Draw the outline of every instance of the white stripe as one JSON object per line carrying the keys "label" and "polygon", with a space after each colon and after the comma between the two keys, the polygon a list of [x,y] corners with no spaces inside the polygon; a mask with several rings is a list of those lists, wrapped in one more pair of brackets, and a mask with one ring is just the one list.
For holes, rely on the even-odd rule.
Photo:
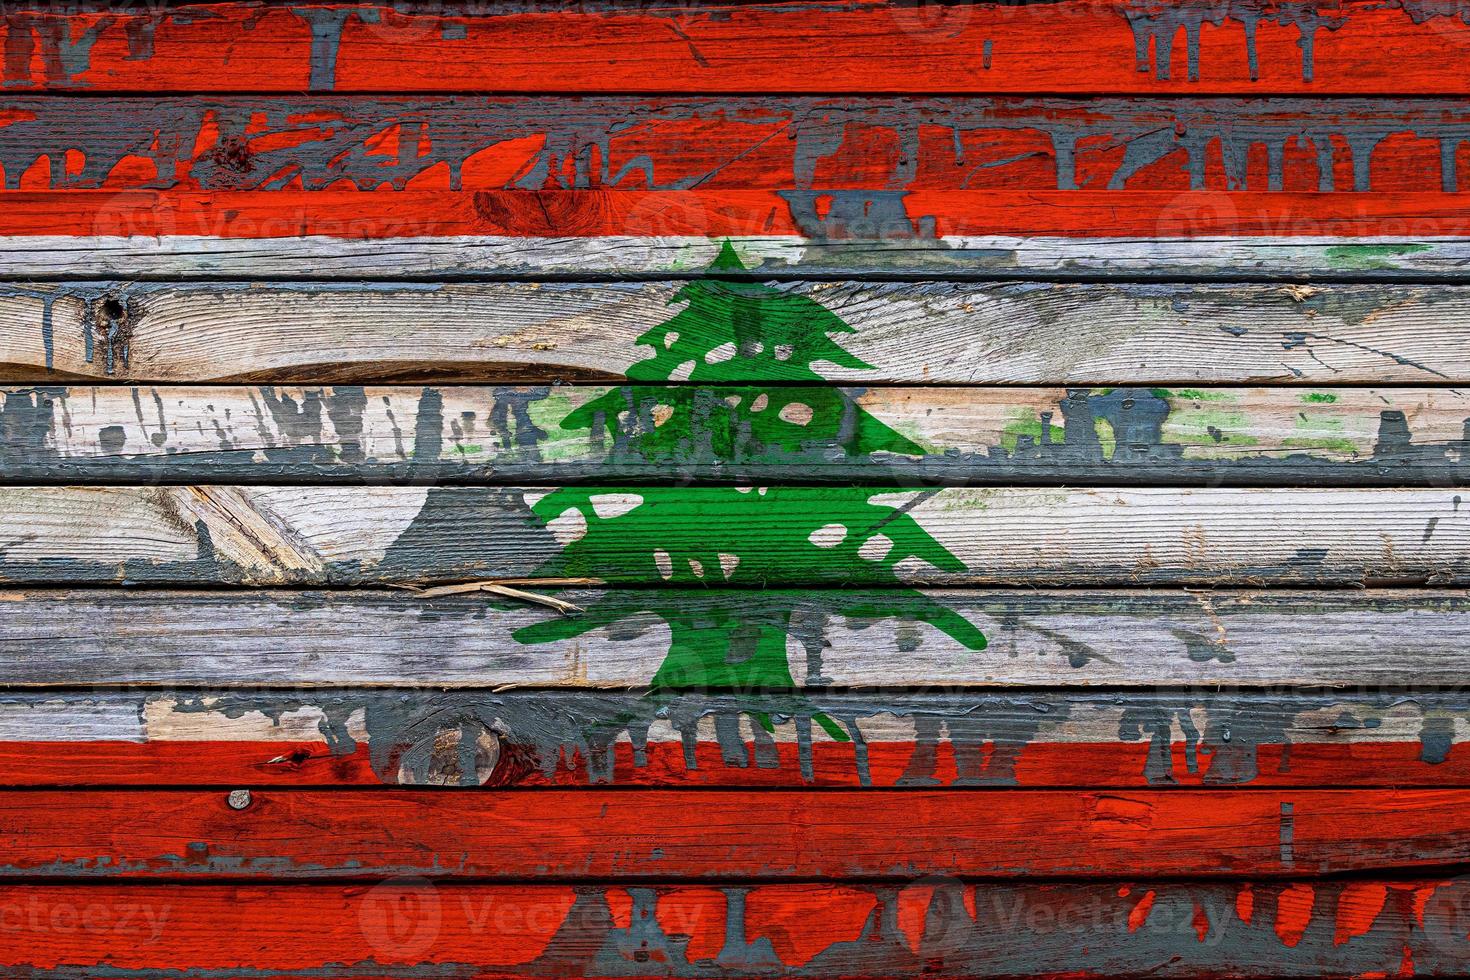
{"label": "white stripe", "polygon": [[[700,272],[713,260],[723,239],[613,236],[590,238],[458,237],[351,240],[320,236],[272,239],[227,239],[208,236],[134,237],[27,236],[6,238],[0,252],[0,277],[279,276],[300,278],[537,275],[661,275]],[[1028,238],[1008,236],[841,242],[771,236],[730,238],[746,265],[763,273],[794,275],[1067,275],[1148,275],[1397,276],[1470,274],[1470,238],[1235,237],[1175,239]]]}

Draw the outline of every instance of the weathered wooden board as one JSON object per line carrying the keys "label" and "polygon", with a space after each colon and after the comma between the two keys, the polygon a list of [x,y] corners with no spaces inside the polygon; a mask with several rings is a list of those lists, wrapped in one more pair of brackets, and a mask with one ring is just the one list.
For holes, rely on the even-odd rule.
{"label": "weathered wooden board", "polygon": [[1137,787],[1142,786],[1470,786],[1470,698],[1460,693],[1157,692],[968,694],[784,692],[596,695],[588,693],[476,691],[219,689],[151,692],[96,691],[0,695],[0,786],[177,786],[446,785],[507,787],[614,785],[686,787],[911,786]]}
{"label": "weathered wooden board", "polygon": [[493,279],[505,277],[669,276],[706,268],[729,239],[735,243],[746,265],[771,278],[881,276],[1010,279],[1028,275],[1055,281],[1108,275],[1137,280],[1250,278],[1275,281],[1346,277],[1355,282],[1463,278],[1470,269],[1470,242],[1440,234],[1355,235],[1352,239],[1302,235],[1180,237],[1188,227],[1141,239],[1071,238],[1014,235],[814,239],[792,236],[738,236],[610,235],[591,238],[397,235],[374,239],[332,237],[326,234],[271,238],[226,238],[205,234],[129,235],[131,218],[82,237],[60,234],[10,235],[0,256],[0,274],[11,279],[78,278],[295,278],[307,267],[319,280],[401,279],[406,276]]}
{"label": "weathered wooden board", "polygon": [[[1179,686],[1458,686],[1464,681],[1470,638],[1470,596],[1460,590],[1228,592],[1141,591],[971,592],[669,591],[631,590],[561,593],[589,611],[564,618],[544,607],[468,595],[427,599],[383,592],[132,592],[97,590],[0,593],[0,672],[11,687],[132,685],[236,687],[350,685],[464,688],[503,687],[646,688],[656,677],[664,688],[710,687],[763,690],[775,685],[767,662],[760,671],[716,673],[732,651],[746,658],[753,633],[778,644],[787,688],[1041,686],[1102,685],[1145,688]],[[960,621],[982,632],[989,645],[981,651]]]}
{"label": "weathered wooden board", "polygon": [[568,577],[631,585],[730,586],[1288,584],[1343,585],[1461,584],[1470,581],[1470,506],[1456,489],[1417,490],[933,488],[781,487],[492,488],[424,487],[16,487],[0,489],[0,583],[17,584],[412,584],[482,578]]}
{"label": "weathered wooden board", "polygon": [[1470,967],[1461,909],[1470,886],[1464,880],[1368,879],[1309,881],[1155,881],[1054,883],[925,881],[906,885],[475,885],[399,880],[373,885],[290,884],[241,886],[92,883],[84,889],[46,884],[6,885],[0,893],[9,926],[0,964],[16,974],[66,978],[181,972],[207,976],[307,976],[338,980],[378,977],[600,977],[634,975],[734,978],[762,975],[872,978],[932,974],[964,978],[1076,975],[1134,978],[1256,978],[1401,975],[1459,976]]}
{"label": "weathered wooden board", "polygon": [[658,6],[598,2],[571,9],[535,4],[446,7],[436,3],[404,5],[206,3],[117,9],[94,3],[54,11],[18,9],[5,17],[5,86],[108,91],[345,91],[749,92],[1021,92],[1462,93],[1470,90],[1455,67],[1470,39],[1457,6],[1416,0],[1303,5],[1288,11],[1262,0],[1222,7],[1192,0],[1142,7],[1123,0],[945,6],[820,1],[798,4],[706,3]]}
{"label": "weathered wooden board", "polygon": [[684,282],[429,284],[0,283],[0,373],[12,384],[73,377],[162,382],[253,381],[344,383],[373,381],[620,379],[632,365],[662,354],[653,344],[659,328],[722,337],[731,333],[732,310],[764,314],[760,330],[800,346],[797,356],[706,357],[689,361],[670,380],[971,384],[1119,385],[1220,384],[1437,384],[1470,382],[1470,290],[1457,286],[830,282],[759,285],[708,280]]}
{"label": "weathered wooden board", "polygon": [[[501,483],[655,482],[728,479],[825,483],[1096,483],[1126,485],[1448,485],[1470,483],[1470,389],[1338,388],[1309,390],[1274,388],[939,388],[704,387],[693,393],[651,386],[427,387],[39,387],[0,389],[0,480],[35,482],[146,483],[376,482]],[[689,403],[684,430],[651,446],[642,441],[659,427],[659,405]],[[859,412],[900,435],[911,451],[902,454],[858,429]],[[740,409],[766,397],[769,424],[759,429]],[[830,406],[813,419],[788,406]]]}
{"label": "weathered wooden board", "polygon": [[[510,275],[525,277],[649,276],[686,275],[709,266],[727,240],[735,243],[745,264],[772,278],[880,276],[1012,279],[1025,275],[1056,281],[1112,275],[1136,280],[1255,278],[1280,282],[1310,278],[1348,278],[1356,282],[1464,278],[1470,268],[1470,243],[1455,235],[1459,226],[1437,233],[1429,223],[1416,235],[1357,232],[1351,239],[1330,237],[1319,227],[1292,234],[1244,236],[1199,233],[1189,238],[1194,212],[1207,219],[1223,202],[1186,201],[1181,225],[1144,238],[978,236],[809,238],[773,235],[708,237],[645,233],[587,237],[397,234],[375,239],[332,237],[328,234],[246,239],[201,234],[130,235],[133,217],[104,222],[105,227],[81,237],[59,233],[8,236],[0,260],[0,275],[13,279],[76,278],[296,278],[308,267],[319,280],[401,279],[406,276],[494,279]],[[126,216],[135,205],[124,200],[121,207]]]}
{"label": "weathered wooden board", "polygon": [[[1470,101],[1441,99],[1222,99],[810,97],[449,97],[433,98],[257,96],[58,99],[8,94],[0,98],[0,162],[6,191],[89,190],[307,190],[332,194],[376,189],[454,191],[605,189],[662,191],[765,190],[787,194],[792,216],[810,236],[838,233],[837,223],[858,214],[818,214],[812,198],[877,191],[877,202],[917,190],[1019,190],[1389,192],[1458,190],[1462,143],[1470,134]],[[98,214],[109,214],[109,198],[101,198]]]}
{"label": "weathered wooden board", "polygon": [[1106,791],[997,789],[984,792],[835,790],[705,790],[695,804],[684,791],[655,789],[498,793],[343,789],[257,790],[247,808],[230,804],[228,793],[190,790],[0,790],[0,877],[50,878],[297,879],[400,876],[547,881],[627,877],[693,881],[846,878],[909,880],[935,875],[1002,878],[1020,875],[1093,877],[1294,875],[1414,871],[1461,864],[1470,856],[1470,791],[1459,789],[1189,789]]}
{"label": "weathered wooden board", "polygon": [[[1345,270],[1365,253],[1353,246],[1373,245],[1372,238],[1411,238],[1407,247],[1419,249],[1418,240],[1464,237],[1470,229],[1470,206],[1459,192],[1375,190],[1372,194],[1269,190],[818,190],[795,192],[762,189],[339,190],[340,192],[281,190],[16,191],[4,193],[0,235],[71,237],[73,249],[90,249],[90,236],[163,238],[167,248],[175,236],[209,236],[253,241],[314,237],[345,239],[506,238],[508,248],[536,247],[539,239],[568,239],[597,252],[604,237],[695,239],[698,242],[744,237],[789,239],[786,251],[799,250],[803,237],[832,244],[896,240],[930,251],[949,248],[949,240],[1015,237],[1109,239],[1134,243],[1154,237],[1330,237],[1340,240],[1322,257]],[[539,247],[554,250],[567,246],[539,241]]]}

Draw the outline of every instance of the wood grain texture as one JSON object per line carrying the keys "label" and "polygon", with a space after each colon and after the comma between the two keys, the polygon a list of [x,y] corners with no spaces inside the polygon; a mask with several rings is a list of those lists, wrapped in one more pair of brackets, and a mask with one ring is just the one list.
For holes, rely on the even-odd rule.
{"label": "wood grain texture", "polygon": [[222,3],[130,10],[91,6],[57,12],[21,10],[5,18],[6,87],[108,91],[382,91],[386,82],[394,91],[667,92],[1032,92],[1447,93],[1466,93],[1465,79],[1452,67],[1467,42],[1454,7],[1404,0],[1389,6],[1359,0],[1329,7],[1310,5],[1288,17],[1261,0],[1223,9],[1187,0],[1155,9],[1120,3],[969,4],[956,11],[883,2],[852,4],[827,1],[799,4],[695,4],[649,8],[603,2],[571,11],[513,4],[449,11],[435,3],[399,9],[368,4],[270,6]]}
{"label": "wood grain texture", "polygon": [[417,792],[410,790],[261,790],[243,811],[231,807],[224,792],[173,790],[0,790],[0,877],[95,879],[302,879],[403,876],[556,881],[635,877],[687,881],[875,878],[904,881],[934,875],[1000,878],[1016,876],[1232,876],[1404,872],[1456,865],[1470,856],[1470,790],[1183,789],[1099,792],[997,789],[990,792],[829,790],[707,790],[693,806],[684,791],[651,789],[545,790],[537,793]]}
{"label": "wood grain texture", "polygon": [[1329,236],[1321,226],[1299,229],[1299,234],[1217,235],[1193,227],[1195,214],[1208,221],[1214,204],[1186,201],[1181,219],[1143,238],[1069,237],[1005,234],[985,236],[873,237],[877,231],[840,238],[760,235],[710,237],[649,232],[594,237],[396,234],[372,239],[301,233],[275,238],[229,238],[207,233],[133,234],[133,218],[109,220],[87,234],[39,233],[8,235],[0,260],[0,274],[15,279],[78,278],[297,278],[307,266],[318,279],[330,281],[392,280],[410,276],[482,280],[508,277],[693,276],[713,262],[727,239],[734,242],[744,263],[764,276],[788,280],[814,276],[920,276],[1001,280],[1025,276],[1059,280],[1115,275],[1134,280],[1249,277],[1279,282],[1319,277],[1350,278],[1354,281],[1416,281],[1425,277],[1463,279],[1470,268],[1470,245],[1456,236],[1461,226],[1436,231],[1432,222],[1410,236],[1406,225],[1389,234],[1358,232],[1349,240]]}
{"label": "wood grain texture", "polygon": [[744,586],[1229,584],[1452,585],[1470,581],[1470,508],[1455,489],[1416,490],[939,488],[919,490],[785,486],[768,487],[508,488],[390,487],[45,487],[0,489],[0,582],[29,585],[136,584],[365,585],[544,576],[586,578],[625,585]]}
{"label": "wood grain texture", "polygon": [[[1159,686],[1458,686],[1465,676],[1470,599],[1460,590],[1188,593],[1182,591],[932,592],[921,595],[973,623],[990,641],[985,651],[973,651],[918,616],[927,604],[893,591],[849,593],[761,591],[562,593],[590,612],[564,620],[542,607],[471,596],[419,599],[399,593],[138,592],[133,591],[0,592],[0,664],[9,686],[333,686],[646,688],[671,652],[668,622],[709,623],[708,636],[721,639],[730,625],[765,626],[792,615],[787,657],[795,687]],[[563,627],[578,635],[558,640]]]}
{"label": "wood grain texture", "polygon": [[[162,382],[260,381],[334,383],[449,380],[530,381],[617,379],[651,352],[639,335],[683,312],[701,323],[705,309],[678,297],[681,282],[595,283],[538,282],[489,284],[269,284],[87,283],[0,284],[0,371],[10,384],[76,378]],[[838,344],[871,368],[814,362],[826,380],[860,383],[1106,385],[1235,384],[1453,384],[1470,380],[1470,292],[1462,287],[1378,285],[1254,285],[806,282],[776,285],[779,294],[813,301],[853,328]],[[806,379],[801,365],[750,358],[751,382]],[[705,281],[698,288],[718,300],[720,286]]]}
{"label": "wood grain texture", "polygon": [[[869,447],[854,432],[792,446],[757,433],[730,405],[775,397],[783,405],[834,402],[832,392],[813,388],[709,387],[689,396],[672,388],[587,386],[426,387],[56,386],[0,389],[0,480],[98,483],[293,482],[362,484],[406,480],[472,484],[746,479],[847,484],[1061,483],[1296,486],[1361,485],[1440,486],[1470,482],[1470,393],[1454,389],[1346,388],[1302,390],[1274,388],[841,388],[835,401],[903,434],[918,451],[908,456]],[[688,437],[664,449],[639,449],[631,441],[647,430],[660,403],[686,397],[692,406]],[[611,394],[624,411],[600,427],[583,418]]]}
{"label": "wood grain texture", "polygon": [[1000,978],[1069,974],[1117,977],[1264,978],[1399,974],[1409,960],[1416,976],[1462,976],[1470,962],[1459,911],[1468,889],[1464,879],[1365,879],[1306,881],[1154,881],[1053,883],[928,881],[903,885],[472,885],[401,880],[374,886],[311,884],[237,886],[91,883],[85,890],[46,883],[0,887],[0,904],[10,925],[0,964],[20,974],[65,978],[178,970],[214,976],[266,973],[342,980],[389,975],[406,980],[442,976],[587,978],[655,972],[663,976],[733,978],[762,974],[872,978],[912,975],[925,969],[953,977]]}
{"label": "wood grain texture", "polygon": [[1061,690],[961,694],[886,692],[630,693],[306,689],[50,692],[0,695],[0,786],[238,786],[433,785],[540,788],[603,785],[670,787],[904,787],[1427,786],[1470,786],[1470,699],[1459,693],[1202,691],[1085,693]]}

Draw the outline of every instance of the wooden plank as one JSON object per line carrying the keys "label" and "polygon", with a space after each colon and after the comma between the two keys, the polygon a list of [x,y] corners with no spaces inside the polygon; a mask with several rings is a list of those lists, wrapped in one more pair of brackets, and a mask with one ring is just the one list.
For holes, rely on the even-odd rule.
{"label": "wooden plank", "polygon": [[1126,691],[1098,694],[1065,691],[955,694],[772,692],[742,694],[425,691],[361,689],[48,692],[0,695],[0,786],[186,786],[443,785],[541,788],[603,785],[686,787],[1167,786],[1470,786],[1470,699],[1460,693]]}
{"label": "wooden plank", "polygon": [[1104,3],[978,4],[955,11],[882,2],[855,5],[828,1],[796,5],[712,3],[658,9],[599,2],[572,11],[512,5],[446,11],[438,3],[396,8],[371,5],[205,3],[131,10],[85,5],[56,12],[19,10],[5,18],[5,85],[12,88],[105,91],[381,91],[386,67],[397,91],[725,92],[776,91],[1036,92],[1464,93],[1465,79],[1453,67],[1467,36],[1452,7],[1408,0],[1388,6],[1361,0],[1286,15],[1262,0],[1224,9],[1186,0],[1144,9],[1116,0]]}
{"label": "wooden plank", "polygon": [[513,793],[349,789],[256,790],[248,807],[236,810],[225,793],[188,790],[0,790],[0,877],[95,879],[292,879],[388,877],[567,880],[634,877],[684,881],[846,878],[909,880],[934,875],[989,877],[1265,876],[1413,871],[1461,863],[1470,851],[1470,791],[1456,789],[1248,790],[1182,789],[1097,792],[999,789],[986,792],[831,790],[707,790],[693,806],[685,791],[655,789]]}
{"label": "wooden plank", "polygon": [[[1445,99],[1349,98],[1344,99],[781,97],[389,97],[217,96],[63,99],[17,95],[0,95],[0,159],[6,191],[312,191],[329,194],[382,189],[447,192],[568,189],[786,191],[792,214],[809,234],[836,231],[817,217],[810,196],[955,190],[1111,191],[1455,192],[1459,187],[1460,144],[1470,132],[1470,101]],[[103,197],[97,211],[108,215],[120,203]]]}
{"label": "wooden plank", "polygon": [[[5,193],[0,233],[8,237],[63,236],[85,249],[88,236],[171,238],[178,236],[210,236],[252,241],[306,237],[333,239],[506,238],[513,249],[545,239],[659,238],[706,240],[747,237],[806,238],[837,245],[896,240],[930,250],[947,247],[949,239],[1042,238],[1118,239],[1299,236],[1363,239],[1412,237],[1413,241],[1464,237],[1470,227],[1470,205],[1456,192],[1382,189],[1360,194],[1257,190],[872,190],[699,189],[672,191],[615,188],[453,191],[408,189],[328,192],[292,190],[144,190],[116,192],[20,191]],[[1325,257],[1351,269],[1353,254],[1329,250]],[[788,252],[804,244],[791,240]]]}
{"label": "wooden plank", "polygon": [[[770,355],[691,361],[675,380],[691,380],[945,384],[1141,385],[1278,383],[1312,385],[1454,384],[1470,380],[1470,290],[1458,286],[1066,283],[805,283],[730,286],[709,278],[694,282],[444,284],[240,284],[118,283],[0,284],[0,371],[10,384],[81,378],[154,382],[266,381],[283,382],[615,380],[658,353],[648,333],[664,323],[676,331],[731,335],[734,311],[749,303],[771,315],[761,324],[771,344],[802,339],[822,348],[785,361]],[[783,314],[802,318],[787,337]]]}
{"label": "wooden plank", "polygon": [[1417,490],[932,488],[786,487],[497,488],[407,487],[48,487],[0,489],[0,582],[19,585],[152,584],[348,585],[420,583],[489,578],[570,577],[626,585],[743,586],[1298,584],[1331,585],[1461,584],[1470,580],[1470,508],[1454,489]]}
{"label": "wooden plank", "polygon": [[[398,593],[126,592],[115,590],[0,593],[0,663],[8,686],[334,686],[646,688],[655,678],[666,688],[708,687],[748,690],[773,674],[719,672],[733,646],[764,630],[786,672],[783,687],[1184,686],[1459,686],[1465,676],[1470,599],[1464,591],[1218,592],[1149,591],[973,592],[789,592],[770,591],[632,590],[562,593],[590,612],[565,618],[543,607],[474,595],[422,599]],[[979,651],[960,619],[982,633],[990,643]],[[755,666],[774,671],[766,651]],[[668,624],[680,626],[677,646]]]}
{"label": "wooden plank", "polygon": [[[1459,225],[1436,235],[1431,224],[1417,234],[1356,234],[1349,240],[1303,229],[1303,234],[1213,235],[1194,230],[1188,220],[1142,239],[998,235],[877,238],[874,232],[833,239],[766,235],[709,237],[638,233],[592,237],[393,234],[374,239],[333,237],[329,234],[250,239],[179,233],[151,237],[129,233],[132,225],[109,220],[105,230],[83,236],[56,234],[9,235],[0,258],[0,275],[12,278],[295,278],[307,267],[320,280],[400,279],[405,276],[465,278],[689,275],[710,265],[726,241],[733,241],[746,265],[773,279],[791,280],[814,276],[849,277],[861,275],[1010,279],[1027,275],[1059,280],[1114,275],[1138,280],[1249,277],[1277,281],[1324,277],[1369,281],[1421,280],[1426,277],[1464,280],[1470,267],[1470,244],[1456,235]],[[1202,206],[1197,213],[1207,215],[1216,209]]]}
{"label": "wooden plank", "polygon": [[[587,386],[426,387],[66,386],[0,389],[0,480],[103,483],[259,482],[370,483],[411,480],[481,484],[744,479],[848,484],[1061,483],[1290,486],[1445,485],[1470,482],[1470,393],[1454,389],[1024,388],[703,387],[693,393],[672,388]],[[737,407],[763,397],[778,404],[830,405],[819,417],[757,436]],[[639,444],[658,404],[689,403],[688,432],[646,448]],[[909,442],[904,455],[844,423],[851,412],[869,417]]]}
{"label": "wooden plank", "polygon": [[86,888],[39,884],[0,887],[0,904],[12,924],[0,963],[13,972],[65,978],[174,970],[212,976],[270,974],[346,980],[367,975],[412,978],[449,975],[596,977],[642,972],[678,977],[809,974],[865,978],[912,975],[925,968],[948,977],[1002,978],[1067,974],[1119,977],[1298,977],[1395,975],[1410,961],[1416,976],[1461,976],[1470,965],[1459,909],[1467,889],[1465,880],[1341,879],[1312,881],[1133,881],[1126,884],[926,881],[907,885],[770,885],[652,886],[466,885],[403,880],[376,885],[136,885],[96,883]]}

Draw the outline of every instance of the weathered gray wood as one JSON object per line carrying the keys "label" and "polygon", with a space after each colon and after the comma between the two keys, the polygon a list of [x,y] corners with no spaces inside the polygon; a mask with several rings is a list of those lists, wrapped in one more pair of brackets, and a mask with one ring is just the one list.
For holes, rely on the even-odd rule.
{"label": "weathered gray wood", "polygon": [[[232,381],[333,382],[416,380],[534,381],[617,378],[652,352],[635,341],[641,333],[679,313],[678,282],[391,285],[333,284],[13,284],[0,286],[0,375],[14,383],[73,378],[179,382]],[[779,288],[817,301],[856,331],[833,339],[872,369],[814,363],[827,380],[904,383],[1097,385],[1199,383],[1450,383],[1470,380],[1470,292],[1454,287],[1074,284],[928,282],[924,283],[794,283]],[[752,380],[802,379],[795,373]]]}
{"label": "weathered gray wood", "polygon": [[1125,584],[1455,584],[1470,582],[1470,507],[1457,490],[1347,490],[946,488],[926,490],[841,487],[658,487],[610,489],[181,486],[0,488],[0,582],[15,584],[396,584],[526,576],[591,578],[618,584],[750,585]]}
{"label": "weathered gray wood", "polygon": [[1470,785],[1470,698],[1463,693],[1194,691],[951,693],[758,692],[746,694],[451,691],[340,689],[302,689],[0,693],[0,785],[374,785],[709,785],[732,786],[867,785],[1145,786],[1150,785]]}
{"label": "weathered gray wood", "polygon": [[[426,600],[395,592],[150,592],[85,590],[0,593],[0,673],[11,687],[50,685],[372,686],[645,688],[671,657],[669,620],[711,624],[686,640],[706,663],[721,664],[733,636],[760,627],[785,630],[790,678],[799,687],[1115,685],[1133,687],[1212,685],[1460,685],[1470,667],[1470,594],[1459,590],[1284,592],[1085,591],[1019,592],[608,591],[565,595],[589,611],[563,618],[548,609],[475,595]],[[989,647],[972,651],[918,615],[932,615],[933,605],[956,613],[985,633]]]}
{"label": "weathered gray wood", "polygon": [[[1056,279],[1113,275],[1137,279],[1258,277],[1273,280],[1345,277],[1358,281],[1414,281],[1425,277],[1470,278],[1470,244],[1461,238],[1428,235],[1413,237],[1175,237],[1164,235],[1149,240],[999,236],[944,236],[937,239],[818,239],[776,236],[731,236],[746,264],[773,279],[831,276],[893,275],[1006,279],[1027,275]],[[164,238],[116,233],[87,236],[12,236],[0,256],[0,277],[44,279],[51,276],[179,279],[263,277],[294,278],[310,267],[312,276],[326,280],[396,279],[405,276],[493,279],[504,276],[695,275],[715,258],[724,240],[653,235],[570,238],[473,236],[453,237],[399,237],[369,240],[315,236],[246,239],[179,234]]]}
{"label": "weathered gray wood", "polygon": [[[0,392],[0,479],[12,481],[115,483],[391,482],[404,479],[477,484],[740,479],[831,483],[1055,483],[1258,485],[1448,485],[1470,482],[1470,391],[1436,388],[1233,389],[1229,388],[844,388],[839,400],[914,441],[922,455],[870,452],[853,437],[797,447],[764,444],[725,400],[755,401],[765,388],[708,388],[695,397],[688,436],[668,452],[646,453],[636,448],[660,389],[595,386],[431,387],[257,387],[124,386],[14,388]],[[601,428],[570,415],[611,393],[628,408]]]}

